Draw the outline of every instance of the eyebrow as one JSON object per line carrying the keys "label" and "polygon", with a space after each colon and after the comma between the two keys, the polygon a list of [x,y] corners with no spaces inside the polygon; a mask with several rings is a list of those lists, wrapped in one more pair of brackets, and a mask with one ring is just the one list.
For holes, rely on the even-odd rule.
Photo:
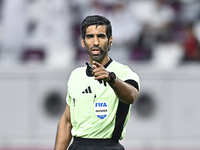
{"label": "eyebrow", "polygon": [[[106,36],[106,34],[105,33],[101,33],[96,35],[99,37],[100,36]],[[94,34],[87,34],[84,36],[94,36]]]}
{"label": "eyebrow", "polygon": [[100,33],[102,34],[98,34],[97,36],[106,36],[106,34],[104,33]]}

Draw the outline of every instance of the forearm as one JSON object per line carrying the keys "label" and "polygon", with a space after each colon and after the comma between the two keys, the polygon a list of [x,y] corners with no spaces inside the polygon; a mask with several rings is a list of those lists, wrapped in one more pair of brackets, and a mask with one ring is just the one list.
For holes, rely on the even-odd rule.
{"label": "forearm", "polygon": [[66,150],[68,146],[69,145],[72,138],[71,131],[72,127],[71,123],[69,119],[67,119],[65,115],[63,115],[60,120],[59,124],[58,125],[56,139],[54,150]]}
{"label": "forearm", "polygon": [[92,72],[95,78],[95,80],[102,80],[109,83],[110,87],[111,86],[115,93],[118,98],[123,102],[127,104],[132,104],[137,99],[138,95],[138,90],[133,86],[117,78],[112,80],[115,80],[111,82],[110,83],[111,78],[110,76],[110,72],[109,72],[100,64],[95,61],[93,61],[93,65],[91,66],[95,69]]}
{"label": "forearm", "polygon": [[136,88],[129,84],[120,80],[121,79],[116,78],[115,81],[114,81],[108,84],[112,87],[112,88],[114,91],[116,95],[119,99],[120,100],[125,103],[128,104],[130,104],[135,103],[133,102],[137,99],[138,95],[138,90]]}

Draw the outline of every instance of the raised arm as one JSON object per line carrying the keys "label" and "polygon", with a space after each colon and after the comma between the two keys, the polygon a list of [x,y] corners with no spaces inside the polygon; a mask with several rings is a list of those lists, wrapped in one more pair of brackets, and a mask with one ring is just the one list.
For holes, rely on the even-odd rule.
{"label": "raised arm", "polygon": [[[108,84],[111,86],[114,91],[116,95],[119,99],[120,100],[125,103],[130,104],[134,103],[138,96],[138,90],[133,86],[132,85],[120,80],[120,79],[117,78],[112,82]],[[100,64],[94,61],[93,62],[93,68],[94,66],[93,74],[95,78],[95,80],[99,80],[100,79],[106,81],[110,81],[109,72]]]}
{"label": "raised arm", "polygon": [[125,82],[120,80],[121,79],[116,78],[114,82],[109,83],[109,84],[112,88],[114,91],[116,95],[119,99],[120,100],[125,103],[130,104],[135,103],[133,102],[137,99],[138,95],[138,90],[133,86]]}
{"label": "raised arm", "polygon": [[66,150],[68,146],[69,145],[72,138],[71,131],[72,127],[70,117],[70,109],[69,105],[67,105],[65,110],[62,116],[58,125],[56,138],[54,150]]}

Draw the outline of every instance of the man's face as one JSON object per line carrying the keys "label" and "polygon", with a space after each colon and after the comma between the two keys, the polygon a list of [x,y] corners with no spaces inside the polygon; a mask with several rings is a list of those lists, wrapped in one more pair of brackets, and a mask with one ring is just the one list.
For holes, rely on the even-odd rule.
{"label": "man's face", "polygon": [[[110,46],[108,42],[108,39],[106,33],[106,26],[102,25],[100,25],[96,27],[96,25],[92,25],[86,28],[86,30],[85,40],[83,39],[81,39],[83,48],[84,47],[86,47],[87,52],[89,55],[90,59],[97,61],[101,61],[107,54],[108,56],[108,47]],[[111,40],[112,42],[112,37]]]}

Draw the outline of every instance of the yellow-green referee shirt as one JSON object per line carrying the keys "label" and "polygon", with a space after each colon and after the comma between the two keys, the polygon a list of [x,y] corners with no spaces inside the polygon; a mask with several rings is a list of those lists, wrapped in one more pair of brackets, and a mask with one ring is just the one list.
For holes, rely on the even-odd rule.
{"label": "yellow-green referee shirt", "polygon": [[[70,110],[72,127],[72,136],[85,138],[106,139],[110,138],[119,139],[123,139],[125,135],[125,127],[129,118],[130,114],[131,105],[123,103],[118,99],[113,90],[109,85],[109,84],[103,81],[99,81],[95,80],[91,73],[90,69],[86,66],[84,67],[80,67],[74,70],[71,74],[68,83],[68,92],[66,100],[68,105],[70,106]],[[139,90],[140,84],[138,75],[132,71],[129,67],[110,59],[110,61],[104,66],[109,72],[114,72],[118,78],[132,85]]]}

